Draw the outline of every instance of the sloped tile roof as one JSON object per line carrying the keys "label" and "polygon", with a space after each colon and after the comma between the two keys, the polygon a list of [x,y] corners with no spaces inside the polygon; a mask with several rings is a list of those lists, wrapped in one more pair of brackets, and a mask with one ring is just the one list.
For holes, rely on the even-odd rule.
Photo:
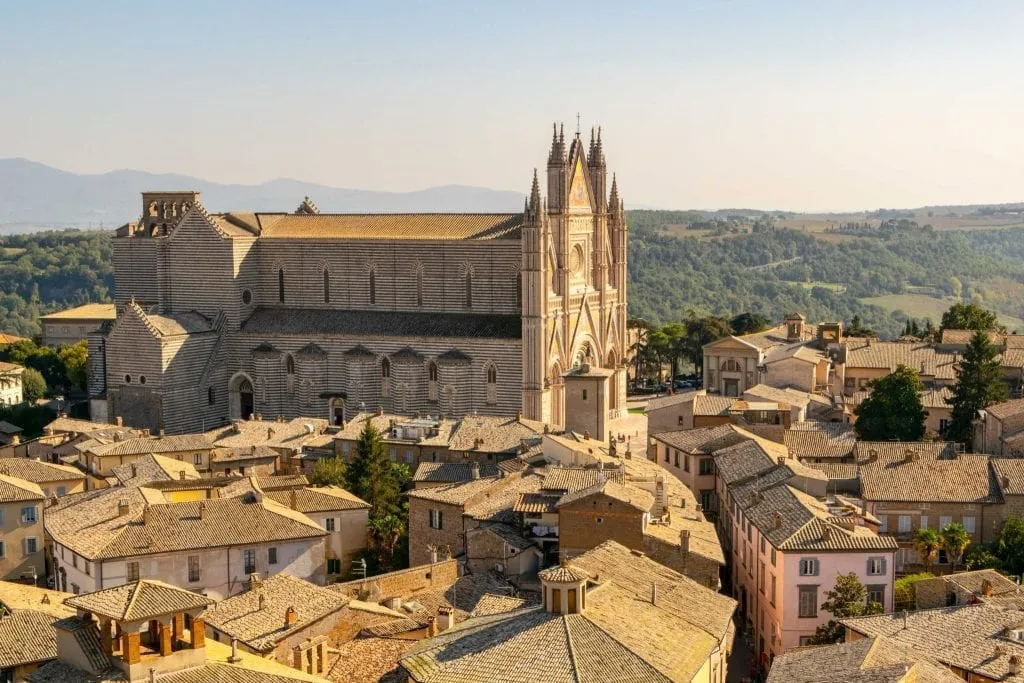
{"label": "sloped tile roof", "polygon": [[[1024,657],[1024,642],[1002,636],[1005,629],[1018,629],[1024,620],[1024,612],[1014,608],[1004,608],[986,604],[921,610],[907,613],[850,618],[840,620],[846,627],[867,636],[883,636],[914,649],[918,653],[936,659],[942,663],[979,674],[991,680],[1008,681],[1024,681],[1021,675],[1012,676],[1008,673],[1010,656]],[[1001,648],[1000,656],[994,655],[997,646]]]}
{"label": "sloped tile roof", "polygon": [[[340,610],[348,604],[349,600],[339,593],[292,576],[281,573],[262,580],[258,587],[220,601],[205,611],[202,617],[210,626],[258,651],[272,650],[281,640]],[[292,607],[297,613],[297,620],[290,627],[286,622],[286,611]]]}
{"label": "sloped tile roof", "polygon": [[523,214],[453,213],[387,214],[287,214],[259,213],[254,216],[258,222],[261,238],[369,240],[373,241],[392,240],[473,240],[518,239],[523,219]]}
{"label": "sloped tile roof", "polygon": [[10,476],[36,483],[77,480],[85,478],[85,474],[76,468],[70,466],[54,464],[30,458],[15,457],[0,458],[0,474],[6,474]]}
{"label": "sloped tile roof", "polygon": [[568,564],[563,564],[546,569],[538,573],[538,577],[543,581],[553,583],[578,583],[589,579],[589,574],[585,571],[577,569]]}
{"label": "sloped tile roof", "polygon": [[296,510],[303,513],[328,512],[343,510],[368,509],[370,505],[342,487],[333,486],[323,487],[305,487],[297,489],[268,492],[267,496],[284,506],[289,507],[294,503]]}
{"label": "sloped tile roof", "polygon": [[[435,482],[452,483],[469,481],[473,479],[472,473],[473,469],[471,463],[456,463],[428,462],[420,462],[413,477],[413,482]],[[488,463],[480,463],[478,471],[478,475],[482,477],[489,477],[498,476],[500,470],[495,465]]]}
{"label": "sloped tile roof", "polygon": [[214,446],[205,436],[197,434],[185,434],[183,435],[173,435],[132,438],[91,446],[88,451],[99,456],[142,455],[154,453],[160,454],[165,453],[200,451],[210,451]]}
{"label": "sloped tile roof", "polygon": [[734,445],[747,439],[730,424],[726,424],[687,430],[664,432],[652,435],[652,437],[682,451],[689,453],[711,453],[716,450]]}
{"label": "sloped tile roof", "polygon": [[989,462],[996,476],[996,481],[1003,495],[1024,495],[1024,459],[993,457]]}
{"label": "sloped tile roof", "polygon": [[988,414],[997,419],[1002,420],[1008,417],[1024,413],[1024,398],[1020,399],[1015,399],[1006,401],[988,406],[984,409]]}
{"label": "sloped tile roof", "polygon": [[[146,499],[163,495],[154,489],[133,488],[129,489],[108,489],[79,496],[66,503],[58,498],[58,504],[48,508],[44,520],[47,532],[58,542],[91,559],[135,556],[200,548],[318,538],[327,535],[319,526],[303,514],[292,510],[268,498],[259,501],[253,493],[229,498],[218,498],[192,502],[149,504]],[[128,504],[128,513],[118,517],[118,505],[122,500]]]}
{"label": "sloped tile roof", "polygon": [[893,640],[879,637],[862,639],[854,642],[842,642],[831,645],[793,648],[774,658],[766,683],[828,683],[841,680],[847,683],[904,683],[910,680],[932,683],[962,683],[962,679],[937,661]]}
{"label": "sloped tile roof", "polygon": [[959,359],[959,354],[941,351],[926,343],[911,344],[896,342],[875,341],[849,342],[847,346],[847,368],[858,368],[888,369],[891,373],[901,364],[925,375],[941,379],[956,380],[955,366]]}
{"label": "sloped tile roof", "polygon": [[906,455],[879,454],[874,461],[859,460],[862,496],[867,500],[876,501],[994,503],[1002,501],[996,478],[990,469],[988,456],[974,455],[962,455],[948,459],[933,457],[915,450],[915,444],[904,444],[905,450],[916,453],[913,460],[908,460]]}
{"label": "sloped tile roof", "polygon": [[620,469],[605,469],[599,470],[594,468],[572,467],[547,467],[540,472],[544,479],[541,488],[545,491],[562,491],[571,493],[592,487],[600,482],[602,478],[606,480],[613,480],[620,484],[624,482],[623,473]]}
{"label": "sloped tile roof", "polygon": [[[448,445],[451,451],[471,451],[497,453],[517,452],[523,441],[537,439],[544,431],[543,423],[516,417],[466,416],[457,422]],[[478,438],[482,443],[477,445]]]}
{"label": "sloped tile roof", "polygon": [[160,581],[150,580],[140,580],[112,588],[74,596],[65,600],[65,604],[74,608],[120,621],[138,621],[190,610],[201,609],[216,602],[199,594]]}
{"label": "sloped tile roof", "polygon": [[694,400],[693,416],[697,417],[728,416],[730,410],[736,399],[729,397],[718,395],[695,395]]}
{"label": "sloped tile roof", "polygon": [[140,457],[133,462],[112,468],[111,472],[120,484],[125,487],[142,486],[153,483],[160,482],[182,480],[197,480],[201,478],[194,466],[190,462],[153,454],[148,454]]}
{"label": "sloped tile roof", "polygon": [[607,478],[604,482],[599,482],[590,487],[569,493],[562,497],[556,507],[560,508],[595,495],[604,495],[626,504],[644,513],[649,512],[654,503],[654,496],[646,490],[627,485],[620,484]]}
{"label": "sloped tile roof", "polygon": [[269,307],[259,307],[243,324],[241,331],[260,335],[273,335],[326,336],[335,335],[372,337],[432,337],[518,339],[522,337],[521,318],[513,315],[428,312],[409,311],[401,312],[389,311],[387,315],[381,315],[379,311]]}
{"label": "sloped tile roof", "polygon": [[48,661],[57,658],[56,634],[53,624],[56,618],[49,613],[28,609],[24,609],[0,618],[0,669],[13,668],[23,665]]}
{"label": "sloped tile roof", "polygon": [[41,316],[39,317],[44,320],[86,320],[97,319],[112,320],[116,319],[116,308],[115,304],[92,303]]}
{"label": "sloped tile roof", "polygon": [[818,458],[822,457],[839,458],[852,458],[856,443],[856,434],[852,426],[842,423],[806,422],[796,423],[784,432],[784,443],[794,457],[801,458]]}
{"label": "sloped tile roof", "polygon": [[651,399],[647,403],[644,410],[645,414],[662,408],[684,403],[691,402],[699,395],[706,395],[705,390],[694,390],[686,392],[677,393]]}
{"label": "sloped tile roof", "polygon": [[0,502],[36,501],[45,499],[41,488],[35,483],[19,478],[0,474]]}

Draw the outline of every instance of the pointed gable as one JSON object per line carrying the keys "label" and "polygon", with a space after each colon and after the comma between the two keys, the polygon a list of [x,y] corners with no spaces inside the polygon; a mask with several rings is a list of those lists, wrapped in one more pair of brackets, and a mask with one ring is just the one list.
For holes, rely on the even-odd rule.
{"label": "pointed gable", "polygon": [[591,212],[593,207],[591,199],[592,194],[589,182],[589,175],[587,172],[581,152],[576,159],[572,179],[570,186],[568,207],[570,211],[580,211]]}

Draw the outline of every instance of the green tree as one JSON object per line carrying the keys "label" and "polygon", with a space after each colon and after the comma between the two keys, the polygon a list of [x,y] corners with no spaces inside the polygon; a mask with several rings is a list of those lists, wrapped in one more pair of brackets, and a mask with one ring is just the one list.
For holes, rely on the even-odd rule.
{"label": "green tree", "polygon": [[845,630],[840,623],[841,619],[866,615],[879,614],[884,611],[883,605],[876,602],[869,602],[866,588],[860,581],[855,572],[851,572],[845,575],[838,575],[835,586],[826,593],[826,599],[820,607],[832,614],[829,622],[817,628],[815,633],[811,638],[811,644],[820,645],[839,642],[843,639]]}
{"label": "green tree", "polygon": [[371,505],[370,515],[371,519],[399,513],[401,509],[401,488],[404,482],[400,478],[400,471],[388,457],[380,434],[368,419],[356,445],[355,456],[346,473],[347,489]]}
{"label": "green tree", "polygon": [[737,335],[741,335],[759,332],[767,329],[771,327],[771,323],[765,316],[758,314],[749,312],[745,312],[732,318],[729,323],[733,334]]}
{"label": "green tree", "polygon": [[70,385],[82,390],[86,390],[88,377],[87,373],[88,361],[88,342],[83,340],[74,344],[60,347],[57,355],[64,366],[67,381]]}
{"label": "green tree", "polygon": [[955,571],[958,564],[965,551],[970,543],[970,537],[962,525],[956,522],[952,522],[941,529],[942,549],[945,550],[950,561],[952,570]]}
{"label": "green tree", "polygon": [[663,330],[658,329],[650,332],[648,339],[647,345],[652,361],[657,367],[657,371],[656,378],[659,383],[662,381],[663,363],[670,359],[670,340]]}
{"label": "green tree", "polygon": [[1006,521],[994,546],[995,554],[999,559],[1002,570],[1009,574],[1016,575],[1024,574],[1024,519],[1012,515]]}
{"label": "green tree", "polygon": [[963,442],[970,448],[973,436],[973,422],[980,410],[992,404],[1005,400],[1008,395],[1007,387],[1002,378],[1002,368],[996,358],[1000,350],[990,341],[987,333],[978,330],[972,337],[957,368],[957,382],[952,390],[953,396],[947,401],[952,405],[950,426],[945,436],[952,441]]}
{"label": "green tree", "polygon": [[309,477],[310,483],[314,486],[334,486],[345,487],[347,482],[346,475],[346,464],[341,458],[337,457],[319,459],[314,465]]}
{"label": "green tree", "polygon": [[708,316],[702,317],[690,316],[686,321],[687,334],[685,346],[685,352],[693,364],[696,371],[699,375],[703,375],[703,347],[708,344],[720,338],[728,336],[733,332],[728,320],[724,318],[715,316]]}
{"label": "green tree", "polygon": [[395,549],[399,541],[406,532],[406,522],[400,515],[389,514],[381,517],[376,517],[371,519],[368,526],[368,541],[377,554],[377,564],[382,567],[390,567],[394,565],[394,559]]}
{"label": "green tree", "polygon": [[997,313],[986,310],[975,304],[955,303],[942,315],[940,329],[966,329],[984,331],[999,330]]}
{"label": "green tree", "polygon": [[983,569],[992,569],[1000,567],[1000,560],[992,551],[989,547],[981,544],[971,544],[965,552],[963,558],[964,567],[969,571],[973,571]]}
{"label": "green tree", "polygon": [[941,547],[942,540],[938,531],[934,529],[930,529],[920,528],[914,539],[914,546],[921,559],[921,562],[928,571],[936,557],[937,552]]}
{"label": "green tree", "polygon": [[871,393],[856,409],[857,419],[854,426],[859,439],[871,441],[916,441],[921,439],[925,432],[925,421],[926,415],[922,400],[923,387],[917,371],[901,364],[893,373],[870,382]]}
{"label": "green tree", "polygon": [[32,403],[41,398],[45,397],[47,390],[47,384],[42,374],[33,368],[25,368],[22,374],[22,383],[23,399],[27,402]]}

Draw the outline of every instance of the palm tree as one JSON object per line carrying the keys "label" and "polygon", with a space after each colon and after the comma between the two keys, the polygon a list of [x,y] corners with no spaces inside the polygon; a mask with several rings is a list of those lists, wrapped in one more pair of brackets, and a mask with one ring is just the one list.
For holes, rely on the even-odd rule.
{"label": "palm tree", "polygon": [[369,519],[368,533],[371,544],[376,550],[379,566],[390,566],[397,543],[405,529],[404,522],[396,515],[389,514],[382,516]]}
{"label": "palm tree", "polygon": [[921,562],[928,571],[938,551],[942,546],[942,539],[939,533],[934,529],[927,529],[923,528],[919,529],[914,540],[914,546],[921,558]]}
{"label": "palm tree", "polygon": [[954,522],[947,525],[941,530],[941,548],[946,551],[951,563],[952,570],[955,571],[957,565],[967,547],[971,541],[970,537],[962,525]]}

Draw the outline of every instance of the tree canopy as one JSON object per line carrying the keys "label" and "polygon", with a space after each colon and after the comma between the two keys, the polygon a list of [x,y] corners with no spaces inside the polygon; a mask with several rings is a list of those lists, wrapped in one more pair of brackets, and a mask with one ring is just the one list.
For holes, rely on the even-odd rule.
{"label": "tree canopy", "polygon": [[923,386],[917,371],[904,365],[899,365],[893,373],[870,382],[871,393],[856,409],[857,420],[853,425],[859,439],[871,441],[918,441],[924,436],[926,414],[922,401]]}
{"label": "tree canopy", "polygon": [[826,599],[820,607],[830,613],[831,619],[825,624],[817,628],[815,633],[811,638],[811,644],[820,645],[839,642],[844,638],[845,628],[838,622],[846,618],[883,613],[884,606],[876,602],[868,602],[868,592],[854,571],[844,575],[838,575],[834,587],[826,592]]}
{"label": "tree canopy", "polygon": [[986,331],[999,329],[997,313],[986,310],[973,303],[954,303],[942,317],[940,325],[940,329],[964,329]]}
{"label": "tree canopy", "polygon": [[1002,378],[1002,368],[996,359],[1000,350],[991,342],[987,333],[983,331],[977,331],[972,337],[957,368],[957,381],[952,390],[953,395],[948,401],[952,407],[950,425],[945,436],[949,440],[966,443],[969,449],[973,439],[973,422],[979,411],[989,405],[1005,400],[1008,395],[1008,389]]}

